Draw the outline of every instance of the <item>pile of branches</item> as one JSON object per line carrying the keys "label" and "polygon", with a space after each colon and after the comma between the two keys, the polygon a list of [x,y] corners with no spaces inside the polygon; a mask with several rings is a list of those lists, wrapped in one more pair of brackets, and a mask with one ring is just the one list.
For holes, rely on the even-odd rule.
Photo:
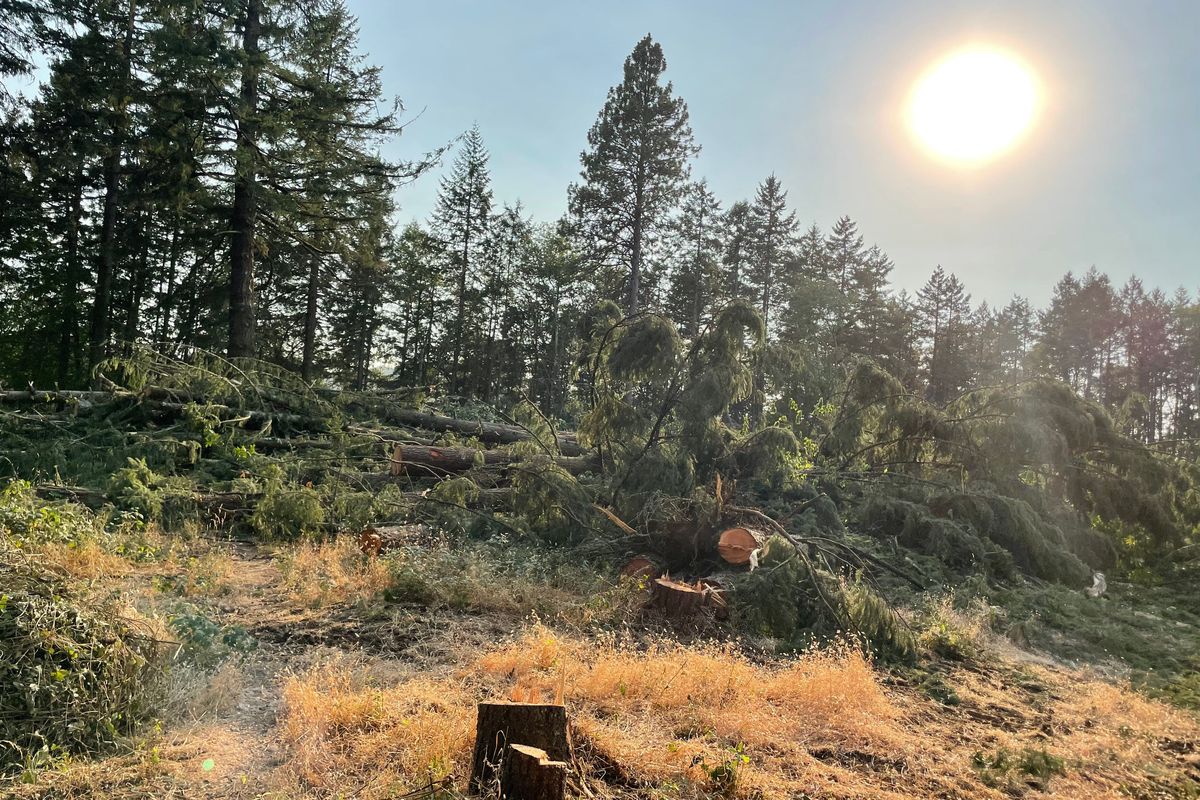
{"label": "pile of branches", "polygon": [[122,616],[111,605],[76,595],[64,578],[35,562],[4,538],[0,538],[0,681],[0,776],[13,775],[66,755],[100,751],[129,734],[152,713],[155,688],[166,655],[164,644],[135,622]]}

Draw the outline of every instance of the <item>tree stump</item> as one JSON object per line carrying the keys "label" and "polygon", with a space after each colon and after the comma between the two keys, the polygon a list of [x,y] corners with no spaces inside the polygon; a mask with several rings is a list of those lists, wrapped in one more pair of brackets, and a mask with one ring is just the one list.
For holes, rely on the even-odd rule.
{"label": "tree stump", "polygon": [[477,727],[469,787],[472,793],[485,794],[493,788],[498,778],[497,768],[510,744],[517,743],[544,751],[552,761],[569,762],[570,756],[566,711],[564,705],[494,701],[479,703],[477,715]]}
{"label": "tree stump", "polygon": [[720,556],[726,563],[738,566],[749,564],[754,551],[763,549],[768,538],[764,533],[750,528],[740,527],[735,527],[723,530],[718,539],[717,549]]}
{"label": "tree stump", "polygon": [[501,797],[505,800],[564,800],[568,762],[552,760],[545,750],[521,744],[510,744],[505,752],[501,781]]}
{"label": "tree stump", "polygon": [[674,619],[685,619],[695,615],[704,604],[705,594],[699,586],[675,581],[666,576],[652,581],[652,604],[663,610],[666,615]]}

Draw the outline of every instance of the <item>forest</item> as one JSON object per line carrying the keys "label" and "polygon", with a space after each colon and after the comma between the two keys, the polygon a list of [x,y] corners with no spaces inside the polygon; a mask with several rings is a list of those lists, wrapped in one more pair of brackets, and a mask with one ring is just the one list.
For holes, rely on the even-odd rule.
{"label": "forest", "polygon": [[[0,786],[27,797],[570,797],[1193,797],[1200,782],[1200,603],[1200,295],[1089,270],[1064,272],[1043,309],[1018,295],[1000,307],[976,301],[948,263],[912,294],[892,284],[893,261],[851,217],[807,222],[788,203],[807,190],[766,174],[744,197],[719,198],[695,167],[700,149],[660,44],[648,34],[635,43],[580,143],[578,180],[564,188],[561,218],[536,220],[492,181],[484,129],[473,126],[435,150],[390,160],[413,117],[360,49],[358,23],[345,0],[0,0],[0,479]],[[436,207],[425,221],[399,224],[407,183],[439,180]],[[506,704],[562,710],[562,723],[487,720]],[[485,731],[512,739],[508,750],[489,751]]]}

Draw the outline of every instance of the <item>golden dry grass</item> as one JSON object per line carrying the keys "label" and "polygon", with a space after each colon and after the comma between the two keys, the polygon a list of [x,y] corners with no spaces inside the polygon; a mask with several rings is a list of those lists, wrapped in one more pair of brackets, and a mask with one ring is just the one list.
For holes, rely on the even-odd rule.
{"label": "golden dry grass", "polygon": [[[965,698],[961,709],[941,706],[906,687],[885,688],[871,664],[850,645],[817,649],[793,659],[760,664],[719,646],[685,647],[667,642],[641,649],[618,641],[592,642],[561,636],[535,624],[519,640],[469,660],[452,673],[406,677],[388,684],[369,680],[353,661],[332,662],[290,679],[285,686],[280,732],[289,756],[278,777],[298,793],[326,798],[345,792],[364,798],[380,797],[448,775],[462,781],[468,767],[476,701],[489,697],[547,701],[564,697],[576,732],[576,747],[589,788],[599,796],[744,797],[908,798],[917,797],[1004,798],[1006,794],[985,784],[972,760],[976,752],[1044,750],[1065,761],[1065,773],[1052,778],[1043,797],[1189,796],[1171,793],[1188,780],[1187,748],[1194,747],[1200,732],[1193,718],[1114,686],[1039,667],[1024,668],[1041,686],[1042,701],[1020,697],[1000,672],[963,671],[952,676]],[[1024,775],[1016,773],[1009,786],[1023,787]]]}
{"label": "golden dry grass", "polygon": [[352,603],[366,601],[378,595],[390,586],[392,581],[390,571],[384,562],[364,555],[350,537],[340,537],[331,541],[316,543],[302,543],[279,553],[279,563],[283,578],[283,591],[293,603],[309,608],[317,608],[344,602]]}

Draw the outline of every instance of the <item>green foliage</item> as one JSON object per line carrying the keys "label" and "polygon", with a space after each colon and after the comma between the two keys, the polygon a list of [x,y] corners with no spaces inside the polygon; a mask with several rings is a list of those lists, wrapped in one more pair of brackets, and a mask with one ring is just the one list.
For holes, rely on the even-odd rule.
{"label": "green foliage", "polygon": [[276,469],[271,472],[266,481],[264,492],[256,504],[248,521],[252,529],[268,539],[293,539],[303,536],[321,533],[327,520],[326,510],[322,505],[320,492],[310,485],[296,486],[286,484],[280,471]]}
{"label": "green foliage", "polygon": [[240,625],[223,625],[191,606],[181,605],[170,615],[169,622],[171,628],[181,641],[180,656],[185,662],[208,670],[231,657],[245,656],[258,647],[258,641]]}
{"label": "green foliage", "polygon": [[1027,786],[1043,790],[1047,787],[1052,777],[1063,774],[1065,770],[1064,760],[1043,749],[1025,748],[1018,753],[1014,753],[1005,748],[1001,748],[991,755],[980,752],[974,754],[972,763],[978,772],[983,783],[989,787],[1019,790]]}
{"label": "green foliage", "polygon": [[914,638],[892,608],[864,583],[841,581],[825,571],[814,569],[784,538],[775,536],[767,544],[759,568],[737,578],[734,584],[732,605],[737,623],[752,633],[778,639],[785,650],[801,650],[814,641],[848,632],[861,637],[865,645],[881,658],[904,661],[911,658],[915,651]]}
{"label": "green foliage", "polygon": [[763,477],[778,483],[795,476],[794,467],[799,445],[792,433],[784,428],[769,428],[749,436],[740,435],[725,423],[731,407],[747,398],[752,388],[751,359],[764,334],[761,318],[746,303],[732,302],[720,310],[685,350],[673,323],[652,313],[614,321],[606,328],[598,328],[589,347],[591,358],[587,366],[593,403],[580,425],[581,440],[597,448],[602,460],[607,483],[601,495],[611,499],[622,518],[637,518],[657,496],[688,497],[697,485],[707,485],[718,472],[727,477]]}
{"label": "green foliage", "polygon": [[66,755],[99,751],[131,733],[152,713],[156,680],[163,662],[157,643],[109,601],[76,594],[62,578],[19,552],[6,537],[0,537],[0,775],[31,771]]}
{"label": "green foliage", "polygon": [[156,472],[148,466],[144,459],[129,458],[126,466],[114,473],[109,484],[109,495],[118,506],[139,513],[145,521],[159,521],[169,524],[176,524],[195,515],[197,510],[193,483],[186,478],[165,476]]}

